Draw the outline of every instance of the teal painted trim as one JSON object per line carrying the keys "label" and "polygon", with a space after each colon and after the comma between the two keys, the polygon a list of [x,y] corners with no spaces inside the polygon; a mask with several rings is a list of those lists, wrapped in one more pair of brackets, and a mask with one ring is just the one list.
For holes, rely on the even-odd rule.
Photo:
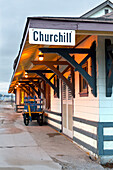
{"label": "teal painted trim", "polygon": [[62,123],[63,122],[58,120],[48,117],[49,116],[45,116],[45,118],[50,120],[61,125]]}
{"label": "teal painted trim", "polygon": [[109,136],[105,135],[104,137],[103,135],[103,140],[106,141],[113,141],[113,136]]}
{"label": "teal painted trim", "polygon": [[103,128],[102,123],[101,125],[99,122],[97,131],[98,137],[97,147],[98,149],[98,155],[103,155]]}
{"label": "teal painted trim", "polygon": [[98,127],[98,122],[88,120],[76,117],[73,117],[73,120],[76,121],[90,125],[96,127]]}
{"label": "teal painted trim", "polygon": [[49,126],[58,131],[61,133],[62,131],[62,129],[60,129],[54,126],[49,123],[47,123]]}
{"label": "teal painted trim", "polygon": [[[97,122],[84,119],[76,117],[73,117],[73,121],[75,121],[89,125],[96,127],[97,127],[97,136],[91,133],[81,129],[74,127],[73,126],[73,130],[78,132],[82,134],[92,138],[96,140],[97,140],[97,149],[96,153],[101,156],[104,155],[113,155],[113,151],[112,149],[110,150],[104,150],[104,141],[113,141],[113,137],[112,135],[108,136],[109,135],[104,135],[103,132],[104,127],[113,127],[113,122]],[[90,150],[95,153],[91,147],[87,144],[82,141],[81,141],[78,139],[74,137],[73,136],[74,141]]]}
{"label": "teal painted trim", "polygon": [[73,126],[73,130],[82,134],[93,139],[97,140],[97,135],[94,134],[84,130],[74,127]]}
{"label": "teal painted trim", "polygon": [[80,145],[81,145],[94,153],[98,154],[97,153],[97,149],[86,143],[82,141],[75,137],[73,137],[73,141],[74,141]]}
{"label": "teal painted trim", "polygon": [[104,155],[113,155],[113,150],[104,150],[103,156]]}
{"label": "teal painted trim", "polygon": [[113,127],[113,122],[99,122],[99,124],[100,124],[104,127]]}
{"label": "teal painted trim", "polygon": [[51,114],[56,115],[61,117],[62,115],[62,113],[55,112],[47,110],[45,110],[43,111]]}

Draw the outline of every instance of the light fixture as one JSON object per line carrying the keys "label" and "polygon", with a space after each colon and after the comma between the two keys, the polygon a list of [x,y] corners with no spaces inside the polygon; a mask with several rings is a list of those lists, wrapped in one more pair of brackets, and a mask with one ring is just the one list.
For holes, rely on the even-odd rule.
{"label": "light fixture", "polygon": [[16,90],[16,85],[15,88]]}
{"label": "light fixture", "polygon": [[17,84],[20,85],[20,83]]}
{"label": "light fixture", "polygon": [[43,61],[44,59],[44,54],[41,52],[39,52],[38,59],[39,61]]}
{"label": "light fixture", "polygon": [[25,72],[25,78],[28,78],[28,74],[29,73]]}
{"label": "light fixture", "polygon": [[18,85],[15,86],[18,87]]}

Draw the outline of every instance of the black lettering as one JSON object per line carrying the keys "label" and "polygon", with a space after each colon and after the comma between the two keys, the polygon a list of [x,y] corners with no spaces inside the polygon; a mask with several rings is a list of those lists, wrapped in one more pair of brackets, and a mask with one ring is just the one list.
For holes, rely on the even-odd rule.
{"label": "black lettering", "polygon": [[59,36],[55,34],[54,37],[54,41],[57,42],[58,42],[58,38],[55,38]]}
{"label": "black lettering", "polygon": [[60,31],[59,33],[59,42],[63,42],[63,34],[62,36]]}
{"label": "black lettering", "polygon": [[52,40],[53,34],[50,34],[50,42],[52,42]]}
{"label": "black lettering", "polygon": [[68,32],[67,34],[67,43],[68,41]]}
{"label": "black lettering", "polygon": [[64,43],[65,41],[65,31],[64,33]]}
{"label": "black lettering", "polygon": [[39,35],[40,41],[44,41],[44,40],[43,33],[42,35],[40,30]]}
{"label": "black lettering", "polygon": [[71,42],[71,33],[69,33],[69,42]]}
{"label": "black lettering", "polygon": [[45,41],[48,42],[49,40],[49,34],[45,34]]}
{"label": "black lettering", "polygon": [[33,33],[33,39],[34,41],[38,41],[38,36],[37,38],[38,33],[39,32],[35,31]]}

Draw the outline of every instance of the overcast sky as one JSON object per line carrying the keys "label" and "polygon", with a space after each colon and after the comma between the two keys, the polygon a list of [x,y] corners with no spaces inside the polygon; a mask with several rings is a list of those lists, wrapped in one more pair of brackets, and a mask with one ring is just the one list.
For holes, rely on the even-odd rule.
{"label": "overcast sky", "polygon": [[69,16],[78,17],[95,7],[105,1],[100,0],[51,0],[0,0],[0,93],[7,90],[10,83],[11,78],[13,70],[12,65],[13,67],[13,62],[16,57],[18,54],[21,41],[23,33],[25,27],[26,19],[29,16]]}

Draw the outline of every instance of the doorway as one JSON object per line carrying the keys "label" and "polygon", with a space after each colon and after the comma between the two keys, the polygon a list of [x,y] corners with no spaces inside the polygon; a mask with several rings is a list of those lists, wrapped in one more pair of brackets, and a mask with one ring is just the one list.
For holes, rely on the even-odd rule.
{"label": "doorway", "polygon": [[62,112],[63,124],[62,129],[63,133],[72,138],[73,136],[73,112],[72,114],[73,110],[73,98],[70,90],[67,85],[63,82],[62,83]]}

